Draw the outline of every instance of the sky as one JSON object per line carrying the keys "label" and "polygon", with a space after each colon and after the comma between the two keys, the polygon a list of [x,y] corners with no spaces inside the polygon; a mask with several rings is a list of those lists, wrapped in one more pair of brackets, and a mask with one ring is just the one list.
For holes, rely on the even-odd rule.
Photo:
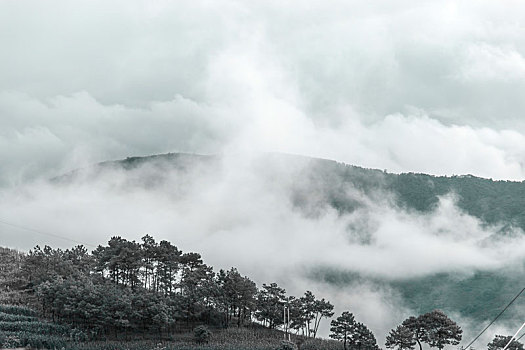
{"label": "sky", "polygon": [[320,157],[397,172],[422,172],[436,174],[470,174],[501,179],[524,179],[525,126],[522,115],[525,105],[525,5],[518,1],[381,1],[371,3],[352,1],[144,1],[89,1],[73,3],[66,1],[6,1],[0,2],[0,38],[3,53],[0,58],[0,154],[1,166],[0,185],[11,186],[104,160],[176,151],[211,154],[250,151],[258,152],[275,151]]}
{"label": "sky", "polygon": [[[290,173],[278,179],[283,185],[270,187],[272,173],[256,165],[263,153],[278,152],[324,158],[391,172],[420,172],[441,175],[473,174],[484,178],[525,180],[525,3],[517,1],[325,1],[231,1],[35,1],[3,0],[0,7],[0,220],[96,245],[105,242],[113,233],[137,240],[145,233],[175,242],[184,251],[197,250],[216,267],[236,266],[259,283],[277,280],[295,293],[307,288],[335,301],[338,312],[348,306],[375,331],[383,333],[410,313],[394,292],[364,283],[342,290],[315,283],[305,277],[311,266],[332,266],[383,278],[417,277],[442,272],[468,272],[516,266],[525,258],[515,247],[525,247],[525,240],[518,235],[489,248],[481,243],[498,228],[488,227],[457,209],[453,195],[444,197],[433,213],[416,215],[384,201],[376,202],[349,188],[347,193],[364,202],[363,210],[341,217],[329,209],[314,219],[294,210],[286,194]],[[171,152],[224,155],[220,173],[169,174],[167,181],[154,190],[130,185],[124,173],[110,172],[100,178],[62,187],[46,183],[46,179],[105,160]],[[0,225],[3,244],[26,250],[39,243],[65,247],[72,243]],[[354,243],[349,226],[367,226],[375,240],[369,247]],[[281,164],[295,175],[305,170],[302,165]],[[150,167],[137,170],[138,177],[151,173]]]}

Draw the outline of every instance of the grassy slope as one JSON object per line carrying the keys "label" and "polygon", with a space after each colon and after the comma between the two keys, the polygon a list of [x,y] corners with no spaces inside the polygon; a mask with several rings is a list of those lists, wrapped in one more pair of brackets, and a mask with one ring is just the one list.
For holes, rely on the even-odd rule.
{"label": "grassy slope", "polygon": [[[148,350],[152,349],[165,350],[197,350],[195,349],[207,350],[275,350],[279,345],[283,338],[283,334],[281,331],[258,328],[231,328],[223,330],[214,330],[211,338],[207,344],[196,344],[192,334],[178,334],[174,335],[172,340],[168,341],[144,341],[140,340],[130,341],[113,341],[82,343],[76,345],[73,350],[115,350],[125,348],[131,350]],[[304,340],[300,350],[340,350],[342,347],[339,342],[331,340],[314,339]],[[298,338],[293,336],[291,340],[295,342]]]}
{"label": "grassy slope", "polygon": [[[275,330],[269,330],[261,327],[247,328],[233,328],[213,331],[211,339],[205,344],[196,344],[191,333],[170,335],[171,340],[142,340],[140,335],[135,341],[133,335],[126,335],[127,340],[93,341],[95,342],[75,341],[71,338],[75,331],[65,327],[50,322],[40,321],[33,310],[24,307],[0,305],[0,347],[7,348],[15,347],[54,348],[62,348],[68,350],[119,350],[123,349],[134,350],[194,350],[198,349],[209,350],[273,350],[277,348],[283,338],[283,332]],[[342,347],[338,342],[330,340],[314,339],[307,339],[303,339],[302,350],[338,350]],[[292,341],[296,342],[299,338],[292,335]]]}

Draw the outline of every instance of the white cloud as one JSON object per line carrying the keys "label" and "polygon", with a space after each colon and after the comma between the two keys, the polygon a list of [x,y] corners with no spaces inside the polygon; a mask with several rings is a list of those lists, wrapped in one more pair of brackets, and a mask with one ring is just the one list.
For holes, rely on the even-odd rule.
{"label": "white cloud", "polygon": [[484,43],[480,44],[474,44],[467,49],[464,66],[460,78],[465,80],[484,81],[496,81],[521,80],[525,75],[525,59],[520,52],[512,48],[496,47]]}
{"label": "white cloud", "polygon": [[18,2],[2,2],[0,35],[6,55],[0,57],[0,91],[1,159],[4,165],[1,184],[19,183],[37,176],[47,176],[91,162],[133,155],[178,151],[217,153],[242,150],[290,152],[332,158],[343,161],[392,170],[440,173],[467,173],[496,178],[522,179],[523,148],[522,97],[524,35],[520,35],[523,12],[516,6],[482,2],[459,2],[379,3],[299,1],[284,5],[272,2],[200,1],[185,4],[166,2],[91,2],[74,5],[56,0],[45,5],[33,1],[34,11],[28,14]]}
{"label": "white cloud", "polygon": [[[202,252],[214,265],[238,265],[263,280],[283,271],[283,263],[298,269],[314,264],[326,264],[370,275],[422,275],[442,271],[498,268],[524,259],[512,245],[523,246],[519,238],[495,242],[491,250],[478,242],[492,232],[458,211],[448,197],[432,215],[413,215],[387,205],[367,202],[367,208],[343,218],[328,210],[314,220],[290,208],[284,195],[289,177],[279,178],[281,186],[259,175],[266,169],[250,168],[254,158],[245,153],[276,151],[321,157],[397,172],[410,171],[452,175],[467,173],[501,179],[523,179],[525,150],[524,92],[525,10],[522,2],[452,1],[384,2],[334,1],[199,1],[188,3],[164,1],[93,1],[73,4],[68,1],[0,1],[0,40],[4,54],[0,56],[0,211],[5,218],[44,230],[99,244],[113,233],[135,238],[147,232]],[[48,187],[38,181],[97,161],[173,151],[230,154],[219,179],[198,173],[194,182],[176,184],[161,191],[127,190],[133,181],[116,172],[109,178],[65,188]],[[356,285],[349,295],[367,295],[371,301],[363,304],[361,314],[396,297]],[[355,244],[349,236],[348,224],[368,225],[375,242],[371,245]],[[16,231],[5,232],[5,244],[26,248],[45,239],[22,240]],[[384,308],[371,323],[383,328],[379,319],[398,306]],[[445,263],[441,257],[445,251],[451,256]]]}
{"label": "white cloud", "polygon": [[[406,308],[402,298],[387,287],[361,281],[341,286],[331,285],[312,279],[312,273],[325,268],[383,281],[411,279],[441,273],[467,275],[475,271],[487,271],[520,265],[525,257],[525,237],[520,233],[502,240],[491,237],[498,227],[488,227],[457,209],[454,197],[443,197],[435,211],[427,214],[407,212],[391,205],[388,194],[371,199],[348,187],[347,195],[362,203],[363,207],[352,213],[341,216],[333,210],[320,206],[315,216],[307,215],[291,203],[291,186],[307,174],[310,168],[307,160],[282,156],[236,156],[226,157],[218,163],[189,163],[190,167],[179,172],[167,170],[161,172],[150,164],[131,171],[111,170],[96,176],[89,171],[71,184],[36,183],[0,192],[0,209],[2,220],[93,245],[103,244],[114,234],[137,240],[147,232],[159,240],[168,239],[184,251],[196,251],[202,254],[206,262],[217,268],[237,267],[260,284],[276,281],[296,295],[309,289],[333,302],[339,311],[351,309],[360,320],[370,325],[380,339],[392,327],[413,312]],[[72,242],[2,225],[2,244],[27,250],[36,244],[69,247]]]}

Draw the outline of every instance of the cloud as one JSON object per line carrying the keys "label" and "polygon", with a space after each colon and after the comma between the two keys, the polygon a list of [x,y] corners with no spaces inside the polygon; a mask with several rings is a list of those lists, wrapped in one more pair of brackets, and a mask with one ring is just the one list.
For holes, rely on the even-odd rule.
{"label": "cloud", "polygon": [[465,67],[462,73],[462,78],[466,80],[473,80],[494,82],[500,80],[518,80],[522,79],[525,73],[525,58],[517,50],[510,48],[495,47],[487,44],[472,45],[468,50],[466,57]]}
{"label": "cloud", "polygon": [[[388,194],[381,194],[382,200],[366,196],[349,187],[346,195],[361,203],[361,209],[342,215],[319,202],[316,216],[295,206],[291,197],[293,186],[311,171],[307,159],[275,155],[235,155],[209,161],[180,160],[178,171],[167,164],[146,164],[128,172],[109,168],[101,172],[87,170],[71,183],[35,183],[0,192],[0,210],[3,220],[92,245],[103,244],[114,234],[137,240],[147,232],[159,240],[168,239],[184,251],[198,251],[215,269],[237,267],[260,284],[276,281],[296,296],[308,289],[336,304],[338,312],[347,309],[353,310],[358,318],[372,327],[380,339],[392,327],[414,312],[406,306],[401,296],[384,284],[373,282],[415,279],[440,273],[468,275],[475,271],[490,271],[521,266],[524,257],[525,238],[520,232],[499,240],[493,235],[499,227],[488,227],[458,209],[453,196],[443,197],[434,212],[416,214],[393,206]],[[4,245],[25,249],[44,244],[68,248],[75,243],[3,225],[2,241]],[[321,268],[362,276],[356,281],[342,285],[328,284],[311,276]]]}
{"label": "cloud", "polygon": [[[147,232],[176,243],[183,249],[202,251],[207,261],[218,267],[237,266],[263,283],[275,278],[286,282],[289,271],[306,273],[311,266],[326,266],[383,278],[415,277],[441,272],[497,269],[523,261],[521,235],[491,242],[493,230],[456,209],[453,197],[443,197],[437,210],[430,214],[409,213],[386,202],[376,202],[348,188],[364,207],[344,217],[330,210],[320,210],[312,218],[291,205],[288,191],[293,178],[298,181],[305,165],[282,162],[277,178],[268,175],[274,168],[257,165],[259,152],[282,152],[321,157],[396,172],[416,171],[437,174],[471,174],[500,179],[524,179],[525,146],[523,58],[525,54],[524,5],[518,2],[452,1],[391,2],[325,1],[201,1],[188,3],[161,1],[92,1],[73,5],[66,1],[0,2],[0,39],[5,54],[0,56],[0,211],[4,219],[93,244],[103,243],[113,233],[136,239]],[[160,175],[147,166],[130,175],[115,170],[93,181],[88,177],[70,186],[49,185],[45,179],[100,161],[175,151],[226,155],[216,174],[200,167],[186,176],[168,171]],[[303,276],[289,285],[313,287],[317,293],[328,293],[381,331],[400,320],[407,311],[392,291],[358,283],[345,291],[316,285]],[[37,243],[69,246],[64,242],[36,235],[25,238],[14,228],[1,233],[5,245],[27,249]],[[142,176],[164,177],[164,186],[140,187]],[[360,242],[358,228],[365,228],[370,244]]]}
{"label": "cloud", "polygon": [[21,4],[10,1],[0,3],[2,16],[0,35],[6,54],[0,58],[0,104],[2,132],[0,136],[3,186],[21,183],[40,176],[50,176],[91,162],[128,156],[175,151],[210,153],[245,151],[279,151],[317,156],[397,171],[420,171],[443,174],[467,173],[496,178],[523,179],[523,146],[523,81],[520,77],[525,45],[519,24],[523,21],[520,5],[471,1],[374,3],[350,2],[293,1],[286,4],[264,1],[241,2],[232,0],[219,2],[199,1],[184,4],[167,2],[91,2],[72,6],[68,2],[31,3],[34,10],[30,15]]}

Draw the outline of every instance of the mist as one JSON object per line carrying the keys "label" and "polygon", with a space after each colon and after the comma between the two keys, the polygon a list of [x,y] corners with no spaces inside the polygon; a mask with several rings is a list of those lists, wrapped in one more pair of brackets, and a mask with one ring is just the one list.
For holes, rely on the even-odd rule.
{"label": "mist", "polygon": [[105,160],[178,151],[210,154],[244,152],[284,152],[325,158],[396,172],[412,171],[448,175],[469,173],[489,178],[522,180],[524,176],[523,78],[524,67],[523,4],[470,1],[380,3],[297,1],[281,4],[265,1],[240,2],[236,1],[178,3],[138,1],[109,3],[100,1],[72,5],[63,1],[31,2],[31,15],[17,2],[7,1],[0,3],[0,35],[6,54],[0,60],[0,134],[1,186],[17,185]]}
{"label": "mist", "polygon": [[[292,187],[312,174],[310,158],[286,155],[249,153],[230,156],[180,159],[176,166],[164,160],[148,162],[127,170],[117,166],[87,168],[51,181],[42,181],[1,192],[0,210],[4,220],[83,243],[92,247],[106,242],[114,234],[137,241],[145,234],[171,241],[184,251],[195,251],[202,254],[205,262],[220,270],[235,267],[255,280],[258,285],[277,281],[292,295],[301,295],[306,289],[333,302],[338,312],[349,309],[372,329],[381,342],[391,328],[416,311],[408,307],[402,297],[388,286],[389,281],[409,280],[444,273],[467,277],[478,271],[514,270],[521,274],[525,248],[525,237],[519,229],[502,237],[496,233],[500,226],[488,226],[457,208],[454,193],[443,197],[431,213],[419,213],[396,207],[390,193],[364,194],[355,188],[347,187],[345,195],[361,205],[354,211],[342,214],[311,192],[303,193],[315,200],[315,208],[294,204]],[[36,245],[48,244],[55,247],[70,247],[76,243],[3,225],[3,245],[27,250]],[[360,278],[340,284],[328,281],[322,277],[322,270],[340,271]],[[329,328],[327,322],[321,332],[326,336]]]}
{"label": "mist", "polygon": [[[323,194],[305,190],[300,193],[311,205],[299,206],[293,189],[304,182],[311,169],[308,157],[317,157],[396,173],[417,172],[439,175],[472,174],[487,178],[522,181],[525,177],[525,125],[523,121],[525,61],[524,4],[520,2],[456,1],[383,1],[368,3],[353,1],[196,1],[189,3],[161,1],[94,1],[72,4],[67,1],[0,1],[0,39],[4,53],[0,62],[0,220],[58,237],[0,224],[2,245],[27,251],[38,244],[66,248],[78,242],[92,248],[116,235],[138,240],[145,234],[171,241],[184,251],[198,251],[215,269],[236,267],[259,284],[277,281],[293,295],[309,290],[335,303],[337,312],[349,309],[373,330],[381,345],[388,330],[416,312],[390,283],[447,273],[464,279],[480,271],[504,271],[512,276],[522,274],[525,255],[525,235],[514,227],[503,237],[497,233],[508,223],[489,225],[459,209],[455,192],[442,196],[432,212],[416,212],[397,206],[393,193],[364,194],[355,188],[344,188],[344,195],[359,204],[355,211],[343,213],[323,202]],[[178,169],[171,165],[145,164],[133,170],[91,167],[98,162],[169,152],[216,155],[211,162],[191,162]],[[467,338],[481,328],[475,321],[456,313]],[[326,271],[358,277],[334,284],[325,277]],[[67,181],[52,179],[83,168]],[[497,325],[501,331],[514,327],[511,321]]]}

